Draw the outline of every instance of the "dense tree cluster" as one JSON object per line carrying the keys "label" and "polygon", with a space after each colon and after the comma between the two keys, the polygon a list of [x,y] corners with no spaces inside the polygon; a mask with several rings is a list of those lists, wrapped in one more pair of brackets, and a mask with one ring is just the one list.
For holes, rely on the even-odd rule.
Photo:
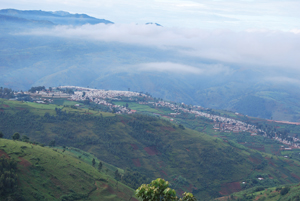
{"label": "dense tree cluster", "polygon": [[123,176],[122,177],[122,182],[134,189],[138,188],[142,183],[148,183],[150,179],[143,174],[139,172],[135,171],[126,170]]}
{"label": "dense tree cluster", "polygon": [[41,91],[46,90],[45,86],[39,86],[35,87],[30,87],[32,88],[28,90],[29,92],[34,93],[37,91]]}
{"label": "dense tree cluster", "polygon": [[14,91],[12,89],[0,87],[0,98],[6,98],[7,99],[15,97],[14,96]]}
{"label": "dense tree cluster", "polygon": [[0,126],[0,130],[4,133],[7,138],[11,138],[12,136],[15,132],[19,132],[21,134],[27,134],[29,135],[33,130],[36,131],[41,131],[45,128],[44,127],[41,121],[39,119],[41,118],[37,115],[35,115],[27,110],[26,110],[15,111],[17,112],[14,114],[7,112],[1,112],[0,115],[0,122],[1,122]]}
{"label": "dense tree cluster", "polygon": [[0,158],[0,195],[4,197],[10,196],[14,197],[17,195],[13,195],[16,193],[17,189],[18,178],[17,173],[17,162],[9,158],[1,157]]}

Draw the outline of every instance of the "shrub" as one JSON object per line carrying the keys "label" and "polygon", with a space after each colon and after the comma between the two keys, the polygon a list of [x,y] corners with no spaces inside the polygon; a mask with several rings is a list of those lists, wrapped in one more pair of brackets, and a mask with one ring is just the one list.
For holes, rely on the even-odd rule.
{"label": "shrub", "polygon": [[283,188],[280,192],[281,195],[285,195],[289,192],[290,188],[288,187],[284,187],[286,188]]}

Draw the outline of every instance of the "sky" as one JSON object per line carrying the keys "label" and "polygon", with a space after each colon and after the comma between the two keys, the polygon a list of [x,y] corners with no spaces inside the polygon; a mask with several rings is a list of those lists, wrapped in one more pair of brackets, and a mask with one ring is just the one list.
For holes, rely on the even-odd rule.
{"label": "sky", "polygon": [[227,29],[239,31],[249,29],[266,29],[287,31],[300,29],[300,0],[205,0],[132,0],[128,1],[120,0],[45,0],[0,0],[0,9],[13,8],[23,10],[35,10],[56,11],[61,10],[73,13],[84,13],[95,17],[112,21],[118,24],[127,24],[134,23],[143,24],[149,22],[153,22],[158,23],[166,27],[179,27],[209,29]]}

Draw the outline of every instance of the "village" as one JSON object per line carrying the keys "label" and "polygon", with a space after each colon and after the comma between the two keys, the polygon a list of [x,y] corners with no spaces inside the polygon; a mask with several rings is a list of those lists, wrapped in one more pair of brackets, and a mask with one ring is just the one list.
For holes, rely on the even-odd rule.
{"label": "village", "polygon": [[[249,124],[235,119],[207,113],[199,110],[205,109],[200,106],[188,106],[183,103],[172,103],[165,101],[144,101],[142,102],[138,101],[137,97],[144,97],[149,98],[149,96],[142,93],[127,91],[106,90],[100,89],[95,89],[83,87],[73,86],[61,86],[56,88],[61,90],[45,91],[36,91],[36,93],[32,93],[26,92],[32,96],[41,96],[45,98],[35,102],[42,103],[51,102],[51,99],[45,99],[48,98],[67,98],[73,101],[84,101],[88,100],[97,104],[101,104],[109,107],[113,111],[118,114],[131,114],[136,112],[136,110],[132,110],[126,106],[116,105],[109,102],[108,100],[120,101],[122,97],[126,97],[130,101],[134,101],[140,104],[147,105],[151,105],[155,107],[165,107],[170,109],[175,112],[169,114],[173,118],[182,113],[187,113],[195,115],[195,117],[204,117],[209,119],[213,121],[214,123],[213,129],[218,130],[224,132],[231,132],[235,133],[242,132],[249,132],[251,136],[256,136],[259,132],[261,136],[267,137],[266,131],[259,129],[254,125]],[[300,139],[293,137],[293,141],[288,141],[277,136],[272,138],[288,146],[288,150],[295,148],[300,149]],[[64,93],[61,89],[71,89],[75,92],[72,94]],[[169,119],[172,121],[173,119]]]}

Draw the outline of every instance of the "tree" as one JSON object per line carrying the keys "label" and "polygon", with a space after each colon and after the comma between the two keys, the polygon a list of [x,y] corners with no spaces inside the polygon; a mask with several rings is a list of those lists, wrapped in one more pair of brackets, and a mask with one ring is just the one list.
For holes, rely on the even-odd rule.
{"label": "tree", "polygon": [[182,198],[179,199],[176,195],[176,191],[173,189],[169,188],[169,182],[164,180],[164,179],[159,178],[155,180],[154,180],[149,184],[142,184],[136,191],[136,196],[142,198],[143,201],[196,201],[196,199],[193,195],[192,193],[184,193]]}
{"label": "tree", "polygon": [[4,134],[0,131],[0,138],[3,138]]}
{"label": "tree", "polygon": [[181,129],[184,130],[186,128],[181,124],[180,123],[178,127]]}
{"label": "tree", "polygon": [[17,132],[13,134],[12,139],[15,140],[19,140],[20,138],[20,134]]}
{"label": "tree", "polygon": [[117,181],[121,180],[122,176],[117,169],[115,172],[115,178]]}
{"label": "tree", "polygon": [[92,165],[95,166],[95,162],[96,164],[94,157],[92,160]]}
{"label": "tree", "polygon": [[28,137],[25,135],[22,136],[22,141],[24,142],[28,142],[29,141],[29,137]]}
{"label": "tree", "polygon": [[50,147],[54,147],[56,143],[56,142],[57,141],[54,140],[50,141],[49,145]]}
{"label": "tree", "polygon": [[136,191],[136,196],[142,198],[143,201],[163,201],[176,200],[176,191],[168,187],[169,186],[169,182],[164,180],[164,179],[159,178],[155,180],[154,180],[149,184],[142,184]]}
{"label": "tree", "polygon": [[98,170],[101,171],[103,165],[101,161],[100,161],[98,165]]}

